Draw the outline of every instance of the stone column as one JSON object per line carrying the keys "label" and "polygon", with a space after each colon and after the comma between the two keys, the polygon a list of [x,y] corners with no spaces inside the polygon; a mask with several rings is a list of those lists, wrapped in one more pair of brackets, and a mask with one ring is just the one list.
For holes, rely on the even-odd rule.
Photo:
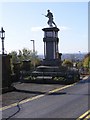
{"label": "stone column", "polygon": [[57,55],[56,55],[58,51],[59,53],[58,46],[59,40],[58,35],[58,31],[60,30],[56,27],[51,27],[53,28],[45,28],[41,29],[44,31],[44,36],[43,40],[44,44],[44,58],[45,58],[43,63],[45,63],[45,65],[51,65],[49,64],[53,65],[58,64],[55,62],[59,61],[57,59]]}

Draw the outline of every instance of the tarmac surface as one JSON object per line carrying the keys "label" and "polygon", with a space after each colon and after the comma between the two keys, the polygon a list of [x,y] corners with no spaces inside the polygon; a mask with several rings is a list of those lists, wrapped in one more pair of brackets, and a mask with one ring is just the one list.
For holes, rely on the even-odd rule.
{"label": "tarmac surface", "polygon": [[[18,83],[14,83],[13,85],[16,89],[16,90],[2,94],[1,96],[0,94],[0,106],[2,107],[7,106],[14,103],[18,102],[24,99],[31,98],[35,96],[48,93],[49,91],[55,89],[65,86],[66,85],[54,84],[45,84],[47,83],[43,84],[37,83],[38,84],[34,83],[24,83],[16,82]],[[83,79],[87,79],[87,76],[83,78]]]}
{"label": "tarmac surface", "polygon": [[17,89],[11,92],[8,92],[1,95],[0,96],[0,106],[5,107],[3,106],[7,106],[11,104],[15,103],[24,99],[30,98],[31,97],[35,97],[33,96],[44,94],[51,90],[56,89],[56,88],[64,86],[65,85],[55,84],[42,84],[28,83],[14,83],[14,87]]}
{"label": "tarmac surface", "polygon": [[[82,80],[81,80],[76,83],[69,85],[50,84],[31,84],[31,83],[26,85],[26,88],[25,85],[27,83],[22,83],[20,87],[20,84],[18,84],[15,85],[18,93],[23,93],[23,91],[26,95],[28,93],[33,95],[34,93],[35,97],[31,97],[22,101],[18,103],[18,107],[17,104],[11,105],[8,107],[4,107],[2,114],[2,118],[23,118],[75,118],[76,120],[80,120],[79,118],[85,119],[86,120],[86,118],[90,118],[90,110],[88,103],[89,103],[89,88],[88,90],[90,83],[90,76],[88,79],[87,77]],[[18,96],[18,99],[20,99],[20,96]],[[62,86],[64,87],[61,87]]]}

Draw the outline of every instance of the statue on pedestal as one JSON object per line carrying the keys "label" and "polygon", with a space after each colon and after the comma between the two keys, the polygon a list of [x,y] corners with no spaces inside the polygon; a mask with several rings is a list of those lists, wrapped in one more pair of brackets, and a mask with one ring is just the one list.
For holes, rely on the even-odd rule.
{"label": "statue on pedestal", "polygon": [[44,16],[49,18],[48,22],[47,22],[50,27],[53,27],[52,23],[53,24],[54,24],[56,28],[57,26],[53,20],[53,14],[49,11],[51,10],[47,10],[48,13],[46,13],[48,14]]}

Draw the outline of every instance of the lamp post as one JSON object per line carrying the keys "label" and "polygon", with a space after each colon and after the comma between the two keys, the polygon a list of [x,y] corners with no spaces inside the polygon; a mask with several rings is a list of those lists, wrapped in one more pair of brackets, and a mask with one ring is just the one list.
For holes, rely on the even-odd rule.
{"label": "lamp post", "polygon": [[3,29],[3,27],[1,27],[0,36],[0,37],[2,41],[2,53],[4,56],[4,44],[5,32]]}
{"label": "lamp post", "polygon": [[33,42],[33,52],[35,52],[35,40],[29,40]]}
{"label": "lamp post", "polygon": [[29,40],[33,42],[33,64],[35,70],[35,40]]}

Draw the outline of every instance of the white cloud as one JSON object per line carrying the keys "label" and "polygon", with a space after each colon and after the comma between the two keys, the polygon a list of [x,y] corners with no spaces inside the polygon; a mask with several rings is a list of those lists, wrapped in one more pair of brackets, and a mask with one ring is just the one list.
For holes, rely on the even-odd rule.
{"label": "white cloud", "polygon": [[59,27],[61,31],[64,31],[71,30],[71,28],[66,26],[61,26]]}
{"label": "white cloud", "polygon": [[[42,28],[45,28],[43,27],[38,26],[36,27],[32,27],[31,30],[33,32],[38,32],[42,30]],[[71,28],[66,26],[58,26],[58,28],[62,31],[72,30],[71,29]],[[47,25],[46,27],[48,27]]]}

